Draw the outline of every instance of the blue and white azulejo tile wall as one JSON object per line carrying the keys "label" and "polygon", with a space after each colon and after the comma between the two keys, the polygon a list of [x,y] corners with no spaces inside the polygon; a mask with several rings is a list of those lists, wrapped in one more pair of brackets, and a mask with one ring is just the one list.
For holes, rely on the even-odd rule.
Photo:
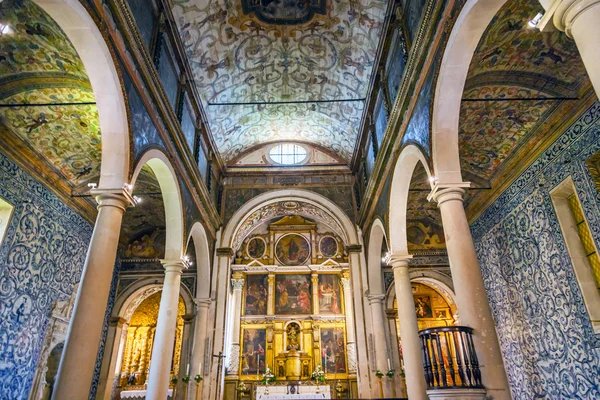
{"label": "blue and white azulejo tile wall", "polygon": [[496,200],[471,226],[489,300],[495,320],[513,399],[600,399],[600,335],[594,334],[574,271],[551,200],[549,192],[567,177],[571,176],[596,242],[600,245],[600,197],[585,163],[586,159],[600,150],[600,103],[595,103]]}

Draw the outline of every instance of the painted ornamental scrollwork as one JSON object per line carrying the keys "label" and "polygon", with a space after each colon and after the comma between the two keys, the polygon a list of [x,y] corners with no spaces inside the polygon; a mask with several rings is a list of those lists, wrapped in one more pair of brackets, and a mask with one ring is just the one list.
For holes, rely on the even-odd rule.
{"label": "painted ornamental scrollwork", "polygon": [[229,364],[227,368],[227,375],[237,376],[239,371],[240,357],[239,359],[240,349],[240,344],[233,344],[230,346],[229,359]]}
{"label": "painted ornamental scrollwork", "polygon": [[357,363],[356,348],[356,344],[354,343],[347,343],[347,347],[348,367],[348,373],[351,374],[355,374],[357,370]]}

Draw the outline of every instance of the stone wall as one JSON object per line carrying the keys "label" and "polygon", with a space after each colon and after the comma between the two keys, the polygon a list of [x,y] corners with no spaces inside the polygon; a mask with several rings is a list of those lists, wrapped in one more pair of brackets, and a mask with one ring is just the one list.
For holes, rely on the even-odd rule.
{"label": "stone wall", "polygon": [[590,321],[550,196],[550,191],[571,175],[596,242],[600,244],[600,197],[584,160],[600,150],[600,103],[595,103],[513,183],[471,226],[474,239],[499,337],[513,399],[549,398],[590,399],[600,397],[600,335],[594,334]]}

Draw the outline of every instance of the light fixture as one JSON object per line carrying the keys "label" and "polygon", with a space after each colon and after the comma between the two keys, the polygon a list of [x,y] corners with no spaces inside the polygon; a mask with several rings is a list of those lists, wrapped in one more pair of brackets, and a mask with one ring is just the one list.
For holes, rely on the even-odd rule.
{"label": "light fixture", "polygon": [[429,182],[432,184],[436,184],[438,180],[438,178],[434,176],[430,176],[432,177],[429,177]]}
{"label": "light fixture", "polygon": [[537,27],[544,15],[544,14],[540,12],[534,18],[528,22],[528,26],[532,28],[537,28]]}
{"label": "light fixture", "polygon": [[5,34],[9,34],[13,33],[13,31],[10,27],[10,26],[6,24],[0,23],[0,34],[5,35]]}
{"label": "light fixture", "polygon": [[95,189],[97,187],[97,183],[88,183],[87,186],[88,187],[91,189]]}
{"label": "light fixture", "polygon": [[124,183],[123,188],[131,193],[131,190],[132,192],[133,186],[132,185],[128,183]]}
{"label": "light fixture", "polygon": [[135,204],[137,205],[141,203],[142,202],[142,198],[138,196],[135,196],[134,194],[133,199]]}

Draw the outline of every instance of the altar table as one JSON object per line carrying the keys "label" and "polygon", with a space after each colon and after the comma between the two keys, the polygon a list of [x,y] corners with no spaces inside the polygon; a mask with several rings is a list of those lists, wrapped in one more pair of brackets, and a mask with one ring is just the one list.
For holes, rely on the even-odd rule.
{"label": "altar table", "polygon": [[266,386],[257,386],[256,391],[256,400],[295,400],[304,399],[308,400],[331,399],[330,386],[326,385],[298,385],[296,394],[288,394],[288,386],[269,386],[269,394],[265,394]]}
{"label": "altar table", "polygon": [[[121,400],[122,399],[142,400],[146,398],[146,390],[128,390],[124,391],[121,391],[120,396]],[[169,388],[167,395],[167,399],[172,399],[173,394],[173,390]]]}

